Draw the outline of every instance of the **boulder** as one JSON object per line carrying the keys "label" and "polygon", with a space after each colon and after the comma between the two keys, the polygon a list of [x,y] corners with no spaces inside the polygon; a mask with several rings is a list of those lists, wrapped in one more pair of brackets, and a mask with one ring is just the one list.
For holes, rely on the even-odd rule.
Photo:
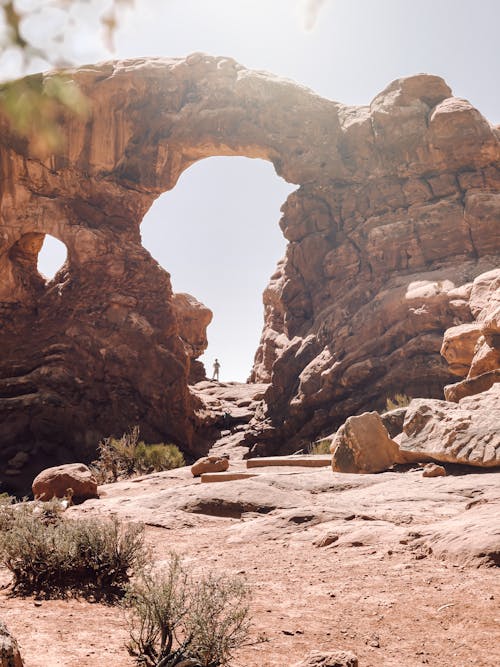
{"label": "boulder", "polygon": [[338,650],[325,652],[321,651],[313,651],[303,660],[295,664],[293,667],[358,667],[358,658],[351,652]]}
{"label": "boulder", "polygon": [[97,488],[97,481],[89,468],[85,465],[81,463],[73,463],[44,469],[34,480],[32,486],[32,491],[35,498],[44,501],[48,501],[55,497],[62,498],[66,496],[68,489],[73,489],[72,497],[76,502],[98,497]]}
{"label": "boulder", "polygon": [[480,467],[491,467],[500,466],[500,384],[496,383],[487,391],[463,398],[457,403],[432,399],[414,399],[408,407],[400,445],[403,456],[410,456],[422,460],[448,462]]}
{"label": "boulder", "polygon": [[0,621],[0,667],[23,667],[23,662],[19,650],[17,642],[12,636],[4,623]]}
{"label": "boulder", "polygon": [[204,473],[208,473],[225,472],[229,467],[229,461],[227,457],[221,456],[211,455],[209,456],[200,458],[192,465],[191,470],[194,477],[200,476]]}
{"label": "boulder", "polygon": [[361,415],[349,417],[344,424],[337,432],[331,445],[332,459],[332,468],[334,472],[355,473],[374,473],[386,470],[396,463],[406,462],[401,456],[399,448],[396,442],[390,438],[380,416],[377,412],[368,412]]}
{"label": "boulder", "polygon": [[443,466],[432,463],[429,463],[423,466],[423,477],[430,478],[435,477],[446,476],[446,470]]}

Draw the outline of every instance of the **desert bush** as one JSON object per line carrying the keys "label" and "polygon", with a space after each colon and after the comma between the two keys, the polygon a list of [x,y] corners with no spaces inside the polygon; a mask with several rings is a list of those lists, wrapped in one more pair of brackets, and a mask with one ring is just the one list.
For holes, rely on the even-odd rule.
{"label": "desert bush", "polygon": [[330,447],[332,440],[328,438],[325,438],[311,443],[308,448],[308,454],[318,454],[316,455],[330,454]]}
{"label": "desert bush", "polygon": [[4,522],[5,528],[0,535],[0,561],[13,575],[12,588],[13,593],[22,595],[35,594],[48,598],[81,595],[91,599],[112,601],[123,596],[132,571],[144,563],[146,556],[143,525],[123,526],[116,518],[109,520],[85,519],[63,519],[60,512],[53,511],[44,504],[23,502],[12,505],[8,511],[8,521]]}
{"label": "desert bush", "polygon": [[386,411],[390,411],[401,407],[405,407],[409,405],[412,399],[405,394],[401,394],[397,393],[394,397],[386,399]]}
{"label": "desert bush", "polygon": [[129,652],[136,657],[137,663],[149,667],[172,667],[188,660],[193,667],[215,667],[228,664],[235,650],[245,642],[249,634],[248,589],[241,580],[225,575],[208,574],[197,581],[184,569],[178,555],[172,553],[167,568],[157,571],[150,570],[142,573],[129,587],[126,599],[131,615],[131,623]]}
{"label": "desert bush", "polygon": [[141,474],[147,474],[155,471],[170,470],[184,465],[184,457],[176,445],[170,444],[147,444],[139,440],[139,429],[136,425],[129,432],[124,434],[119,438],[106,438],[98,444],[99,458],[93,462],[92,467],[99,483],[104,483]]}

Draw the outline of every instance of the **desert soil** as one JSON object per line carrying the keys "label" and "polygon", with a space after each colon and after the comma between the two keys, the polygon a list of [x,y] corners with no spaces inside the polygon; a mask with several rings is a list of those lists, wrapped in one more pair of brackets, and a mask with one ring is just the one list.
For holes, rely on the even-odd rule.
{"label": "desert soil", "polygon": [[[102,498],[67,510],[67,516],[119,514],[124,519],[145,521],[148,540],[158,561],[166,560],[171,549],[181,553],[196,573],[211,569],[244,577],[253,593],[252,643],[237,652],[235,667],[282,667],[292,665],[313,650],[346,649],[358,655],[360,667],[418,667],[423,664],[444,667],[495,667],[500,664],[500,588],[498,569],[500,550],[500,493],[498,472],[457,475],[424,479],[420,470],[359,476],[335,474],[329,469],[266,469],[253,479],[205,485],[192,478],[187,468],[101,487]],[[26,667],[123,667],[135,665],[126,648],[128,633],[126,616],[121,608],[78,600],[41,600],[12,598],[7,587],[0,593],[1,616],[20,644]],[[10,581],[7,571],[0,568],[0,584]]]}

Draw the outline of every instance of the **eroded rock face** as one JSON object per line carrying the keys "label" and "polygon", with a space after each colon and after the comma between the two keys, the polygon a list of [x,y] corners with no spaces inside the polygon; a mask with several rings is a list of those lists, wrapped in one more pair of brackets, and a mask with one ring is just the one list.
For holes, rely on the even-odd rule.
{"label": "eroded rock face", "polygon": [[179,328],[179,335],[182,341],[190,363],[189,372],[189,381],[191,385],[206,379],[206,372],[203,364],[197,360],[205,351],[208,345],[207,334],[207,328],[212,320],[213,314],[211,310],[205,306],[190,294],[182,293],[177,293],[173,295],[173,303]]}
{"label": "eroded rock face", "polygon": [[495,383],[500,381],[500,269],[495,269],[479,276],[467,288],[469,305],[474,321],[469,324],[452,327],[445,332],[441,353],[448,362],[452,372],[463,379],[459,382],[446,386],[444,391],[446,399],[457,402],[463,397],[473,395],[487,390]]}
{"label": "eroded rock face", "polygon": [[[474,319],[460,288],[498,264],[499,135],[467,101],[454,98],[441,78],[422,75],[394,81],[367,107],[350,107],[324,99],[302,87],[267,74],[249,71],[230,59],[195,54],[185,59],[141,59],[106,63],[69,72],[92,103],[88,118],[62,115],[66,146],[59,154],[40,159],[26,140],[18,137],[1,120],[1,166],[0,304],[2,356],[0,364],[0,427],[4,489],[23,489],[43,466],[92,458],[99,437],[122,433],[137,423],[145,441],[175,441],[193,457],[205,453],[209,444],[196,422],[197,399],[188,389],[191,362],[176,312],[169,277],[140,244],[139,224],[156,196],[174,186],[181,173],[197,160],[214,155],[240,155],[271,160],[278,174],[301,187],[284,203],[281,227],[290,244],[265,293],[265,326],[252,380],[272,383],[255,424],[256,451],[291,451],[365,407],[374,407],[396,393],[437,396],[452,377],[439,354],[443,330]],[[36,271],[36,257],[47,232],[66,243],[69,260],[49,284]]]}
{"label": "eroded rock face", "polygon": [[402,454],[414,455],[417,460],[427,460],[456,463],[481,467],[493,467],[500,466],[500,384],[496,383],[489,390],[477,395],[462,398],[458,403],[428,399],[416,399],[411,402],[407,410],[400,446]]}

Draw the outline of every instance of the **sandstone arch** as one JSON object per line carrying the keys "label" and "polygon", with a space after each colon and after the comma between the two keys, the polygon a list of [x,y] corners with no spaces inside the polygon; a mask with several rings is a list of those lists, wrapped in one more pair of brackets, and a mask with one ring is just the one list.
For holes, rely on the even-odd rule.
{"label": "sandstone arch", "polygon": [[[195,54],[183,60],[131,60],[86,67],[69,72],[93,104],[89,118],[65,117],[66,149],[43,160],[33,154],[27,141],[14,136],[3,119],[0,143],[2,180],[0,263],[25,233],[52,233],[66,243],[71,260],[66,282],[38,294],[35,309],[30,286],[19,289],[19,280],[2,268],[3,291],[0,306],[3,357],[0,366],[0,410],[4,460],[11,486],[22,485],[49,455],[53,463],[90,454],[97,438],[139,423],[146,439],[174,439],[194,454],[208,446],[196,429],[195,403],[187,388],[189,362],[178,333],[169,277],[140,245],[139,224],[155,197],[172,187],[189,164],[210,155],[239,155],[269,159],[280,176],[301,186],[287,201],[280,225],[289,243],[284,263],[278,267],[265,294],[266,322],[254,370],[254,379],[272,379],[256,438],[258,450],[291,446],[339,423],[344,417],[411,385],[413,394],[437,395],[451,376],[438,355],[443,331],[451,324],[471,319],[459,286],[499,263],[499,134],[467,101],[454,98],[441,78],[424,75],[394,81],[367,107],[350,107],[323,99],[299,85],[261,73],[248,71],[230,59]],[[16,468],[12,461],[22,450],[30,463]]]}

